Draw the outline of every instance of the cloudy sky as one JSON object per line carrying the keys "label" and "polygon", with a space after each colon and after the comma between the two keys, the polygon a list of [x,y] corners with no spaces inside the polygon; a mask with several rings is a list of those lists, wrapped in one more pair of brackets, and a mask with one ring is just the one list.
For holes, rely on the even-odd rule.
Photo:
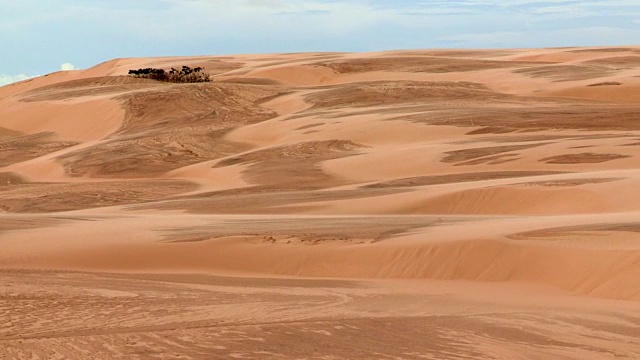
{"label": "cloudy sky", "polygon": [[416,1],[402,0],[0,0],[0,85],[57,70],[89,67],[103,61],[118,57],[318,51],[362,51],[416,48],[484,48],[638,44],[640,40],[640,0],[420,0]]}

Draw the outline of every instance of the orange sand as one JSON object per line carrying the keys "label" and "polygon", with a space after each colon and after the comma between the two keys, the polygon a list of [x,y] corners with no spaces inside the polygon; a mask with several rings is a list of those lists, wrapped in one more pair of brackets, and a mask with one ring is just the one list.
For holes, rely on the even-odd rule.
{"label": "orange sand", "polygon": [[[613,49],[587,48],[492,51],[460,50],[252,55],[220,57],[116,59],[82,71],[61,72],[0,88],[0,324],[0,359],[29,358],[320,358],[333,359],[374,358],[552,358],[577,359],[640,358],[640,90],[640,47]],[[124,76],[130,68],[204,66],[215,80],[206,84],[167,84]]]}

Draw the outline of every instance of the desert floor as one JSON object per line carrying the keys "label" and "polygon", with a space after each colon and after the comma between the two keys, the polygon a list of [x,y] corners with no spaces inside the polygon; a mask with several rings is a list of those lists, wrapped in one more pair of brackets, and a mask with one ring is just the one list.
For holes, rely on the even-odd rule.
{"label": "desert floor", "polygon": [[[369,53],[310,53],[178,58],[115,59],[86,70],[59,72],[0,88],[0,359],[298,359],[640,359],[640,47],[497,50],[430,50]],[[213,83],[172,84],[125,76],[130,68],[202,66],[213,76]]]}

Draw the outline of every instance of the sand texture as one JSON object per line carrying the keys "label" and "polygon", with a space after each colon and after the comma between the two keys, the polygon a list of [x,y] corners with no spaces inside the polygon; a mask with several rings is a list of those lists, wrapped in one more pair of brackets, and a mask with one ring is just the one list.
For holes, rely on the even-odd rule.
{"label": "sand texture", "polygon": [[[0,359],[640,359],[640,47],[496,50],[423,50],[367,53],[312,53],[111,60],[86,70],[60,72],[0,88]],[[172,84],[125,76],[130,68],[177,67],[184,65],[205,67],[215,81],[201,84]]]}

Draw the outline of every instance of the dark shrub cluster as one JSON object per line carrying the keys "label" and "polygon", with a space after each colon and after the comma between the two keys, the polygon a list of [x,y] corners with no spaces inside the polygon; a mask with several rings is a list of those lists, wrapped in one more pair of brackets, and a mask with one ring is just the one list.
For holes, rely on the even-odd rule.
{"label": "dark shrub cluster", "polygon": [[202,67],[191,68],[183,65],[181,70],[173,68],[169,71],[165,71],[164,69],[148,68],[143,68],[136,70],[129,70],[128,75],[136,77],[147,78],[160,81],[164,81],[178,83],[189,83],[208,82],[212,80]]}

